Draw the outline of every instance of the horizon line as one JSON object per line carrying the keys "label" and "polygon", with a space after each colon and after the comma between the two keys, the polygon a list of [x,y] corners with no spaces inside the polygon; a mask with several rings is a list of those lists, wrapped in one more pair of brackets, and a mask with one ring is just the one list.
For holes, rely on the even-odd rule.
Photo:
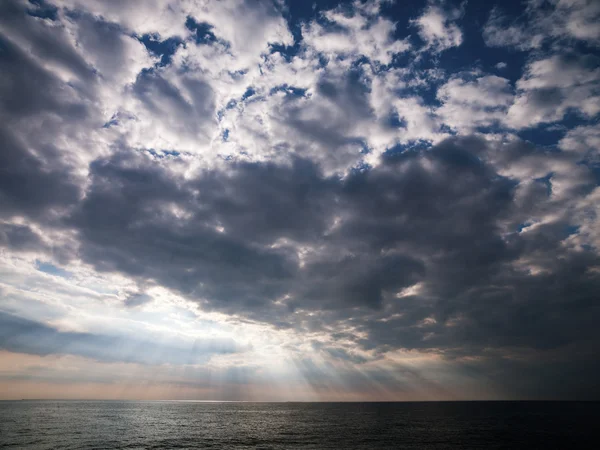
{"label": "horizon line", "polygon": [[36,401],[41,402],[45,401],[80,402],[161,402],[186,403],[274,403],[278,404],[295,403],[321,403],[325,404],[344,403],[461,403],[522,402],[600,402],[600,399],[488,399],[454,400],[335,400],[331,401],[325,400],[276,400],[272,401],[268,400],[194,400],[172,399],[105,399],[83,398],[79,399],[73,398],[24,398],[20,399],[0,399],[0,402],[21,402]]}

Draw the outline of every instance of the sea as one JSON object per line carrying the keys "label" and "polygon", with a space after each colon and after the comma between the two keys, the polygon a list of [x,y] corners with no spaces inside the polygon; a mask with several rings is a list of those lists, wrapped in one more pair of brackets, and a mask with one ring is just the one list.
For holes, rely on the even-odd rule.
{"label": "sea", "polygon": [[431,402],[397,403],[233,403],[154,401],[45,401],[0,401],[0,448],[31,449],[391,449],[561,449],[599,448],[600,402]]}

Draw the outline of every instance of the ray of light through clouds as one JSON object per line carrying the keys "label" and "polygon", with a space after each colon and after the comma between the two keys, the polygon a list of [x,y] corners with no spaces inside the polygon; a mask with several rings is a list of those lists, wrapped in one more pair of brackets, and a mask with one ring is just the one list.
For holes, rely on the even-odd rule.
{"label": "ray of light through clouds", "polygon": [[600,3],[593,0],[540,0],[501,2],[402,1],[186,0],[6,0],[0,4],[0,398],[157,398],[223,400],[405,400],[599,397],[600,302]]}

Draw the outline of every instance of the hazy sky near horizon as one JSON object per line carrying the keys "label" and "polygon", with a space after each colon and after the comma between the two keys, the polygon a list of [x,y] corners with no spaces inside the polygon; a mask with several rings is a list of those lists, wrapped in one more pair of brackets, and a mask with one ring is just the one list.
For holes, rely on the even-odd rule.
{"label": "hazy sky near horizon", "polygon": [[600,398],[600,186],[600,2],[592,0],[453,1],[137,0],[10,0],[0,2],[0,398],[113,398],[243,400],[402,400]]}

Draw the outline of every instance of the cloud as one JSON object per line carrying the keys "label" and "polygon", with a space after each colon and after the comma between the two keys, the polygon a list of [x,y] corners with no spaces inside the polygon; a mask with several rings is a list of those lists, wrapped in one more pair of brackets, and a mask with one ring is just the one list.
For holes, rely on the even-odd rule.
{"label": "cloud", "polygon": [[67,28],[73,28],[72,32],[81,51],[88,56],[88,60],[99,76],[103,78],[116,89],[134,81],[136,77],[143,69],[152,67],[155,61],[149,54],[144,45],[132,36],[128,35],[126,30],[121,29],[118,24],[107,22],[85,13],[75,13],[67,14]]}
{"label": "cloud", "polygon": [[40,236],[28,226],[26,225],[7,223],[0,223],[0,244],[4,247],[20,251],[35,250],[43,249],[45,245]]}
{"label": "cloud", "polygon": [[430,3],[421,16],[411,22],[418,28],[418,33],[420,37],[426,44],[425,49],[435,52],[440,52],[450,48],[460,46],[463,40],[462,31],[454,22],[462,16],[462,11],[459,9],[450,9],[446,11],[441,6],[434,3]]}
{"label": "cloud", "polygon": [[405,52],[410,49],[410,44],[402,40],[397,40],[394,36],[396,26],[393,22],[378,15],[380,6],[378,2],[368,2],[364,4],[355,1],[353,11],[349,14],[340,8],[323,12],[324,24],[314,21],[304,26],[302,32],[304,44],[329,57],[346,57],[353,60],[363,57],[369,58],[372,62],[386,65],[390,64],[394,55]]}
{"label": "cloud", "polygon": [[137,307],[145,304],[152,301],[152,297],[146,294],[140,293],[136,293],[138,294],[132,294],[127,297],[124,302],[126,306],[131,307]]}
{"label": "cloud", "polygon": [[527,66],[524,75],[516,82],[518,93],[514,103],[508,111],[507,120],[508,125],[517,128],[528,127],[543,123],[560,121],[570,110],[576,111],[584,117],[593,118],[600,110],[600,98],[598,94],[600,71],[597,66],[599,60],[596,56],[588,54],[575,54],[554,55],[548,58],[531,61]]}
{"label": "cloud", "polygon": [[58,208],[74,203],[78,199],[80,190],[73,176],[69,174],[68,169],[60,160],[56,160],[56,150],[51,147],[43,149],[49,154],[46,162],[40,159],[26,149],[25,143],[21,142],[4,126],[0,126],[0,137],[3,142],[3,150],[0,156],[0,160],[4,173],[0,182],[0,204],[2,208],[2,216],[6,218],[16,215],[38,216],[50,213],[53,208]]}
{"label": "cloud", "polygon": [[523,25],[515,23],[507,24],[508,19],[501,12],[498,8],[493,8],[486,24],[483,30],[483,35],[486,45],[493,47],[514,47],[521,50],[527,50],[540,47],[545,37],[540,34],[532,34],[530,29]]}
{"label": "cloud", "polygon": [[542,1],[536,0],[527,2],[525,11],[521,17],[511,18],[504,15],[498,7],[494,7],[483,30],[483,36],[487,46],[498,47],[506,46],[524,50],[537,49],[550,42],[554,45],[563,46],[563,42],[569,39],[577,39],[596,46],[600,41],[600,32],[596,24],[600,16],[600,8],[594,0],[571,0],[567,1],[557,0]]}
{"label": "cloud", "polygon": [[537,126],[542,123],[561,121],[568,113],[575,112],[587,118],[593,118],[600,110],[597,93],[598,74],[596,56],[586,51],[584,47],[578,47],[578,52],[571,43],[578,40],[592,46],[599,44],[598,27],[593,25],[600,13],[600,9],[596,2],[584,0],[564,1],[553,0],[548,2],[533,1],[528,3],[522,16],[510,20],[500,12],[499,8],[493,8],[487,23],[483,30],[483,37],[488,46],[514,48],[523,51],[538,50],[529,56],[523,75],[516,85],[518,91],[514,104],[510,107],[506,120],[506,125],[517,129]]}
{"label": "cloud", "polygon": [[600,127],[597,125],[588,125],[586,126],[580,126],[569,130],[559,143],[560,148],[566,151],[571,151],[581,155],[582,159],[588,159],[592,161],[597,161],[600,156]]}
{"label": "cloud", "polygon": [[26,53],[30,52],[35,64],[41,64],[64,79],[73,80],[79,79],[91,82],[94,77],[93,69],[73,45],[73,38],[68,27],[64,24],[54,20],[37,17],[28,12],[34,5],[29,3],[14,1],[3,2],[0,23],[0,32]]}
{"label": "cloud", "polygon": [[142,364],[193,364],[204,361],[211,353],[228,353],[238,351],[237,343],[229,341],[210,340],[191,342],[164,341],[159,343],[140,340],[133,337],[98,335],[90,333],[83,333],[59,331],[48,326],[2,312],[0,312],[0,349],[14,352],[32,354],[41,356],[64,353],[107,362],[130,362]]}
{"label": "cloud", "polygon": [[[187,181],[171,182],[161,164],[142,155],[124,155],[110,162],[97,163],[86,199],[70,221],[80,231],[81,257],[101,271],[117,271],[147,282],[153,280],[201,303],[201,307],[295,326],[300,316],[320,329],[326,323],[353,320],[367,333],[360,345],[414,348],[452,348],[464,345],[549,346],[569,344],[583,329],[566,327],[550,340],[554,314],[563,310],[559,295],[578,295],[585,304],[599,279],[586,269],[599,261],[592,250],[570,250],[561,243],[570,236],[567,228],[583,224],[567,213],[584,188],[589,193],[594,179],[571,181],[565,172],[571,163],[559,154],[555,158],[517,142],[503,149],[476,137],[446,140],[422,155],[411,152],[385,158],[379,167],[341,179],[325,176],[312,164],[302,160],[289,167],[266,164],[233,164],[216,171],[204,172]],[[537,332],[525,330],[526,316],[513,309],[513,300],[533,289],[540,292],[539,302],[551,295],[544,284],[550,275],[565,286],[551,296],[557,300],[539,319]],[[481,325],[486,310],[477,304],[479,296],[494,301],[500,318],[484,330]],[[395,299],[403,290],[419,283],[419,295],[399,301]],[[549,198],[541,176],[553,170],[550,181],[554,192]],[[429,317],[437,318],[430,330],[413,325]],[[572,276],[577,277],[578,294],[565,292]],[[524,200],[524,190],[535,196],[536,206]],[[380,322],[384,317],[396,314],[402,318]],[[544,171],[537,160],[552,162]],[[174,227],[177,211],[186,211]],[[458,320],[460,329],[448,324]],[[565,256],[557,262],[557,252]],[[528,307],[537,303],[529,298]]]}
{"label": "cloud", "polygon": [[435,111],[449,127],[469,133],[473,131],[478,127],[489,127],[503,121],[509,107],[513,101],[513,95],[509,80],[498,76],[490,75],[479,77],[475,74],[464,78],[453,78],[439,88],[436,95],[443,105]]}

